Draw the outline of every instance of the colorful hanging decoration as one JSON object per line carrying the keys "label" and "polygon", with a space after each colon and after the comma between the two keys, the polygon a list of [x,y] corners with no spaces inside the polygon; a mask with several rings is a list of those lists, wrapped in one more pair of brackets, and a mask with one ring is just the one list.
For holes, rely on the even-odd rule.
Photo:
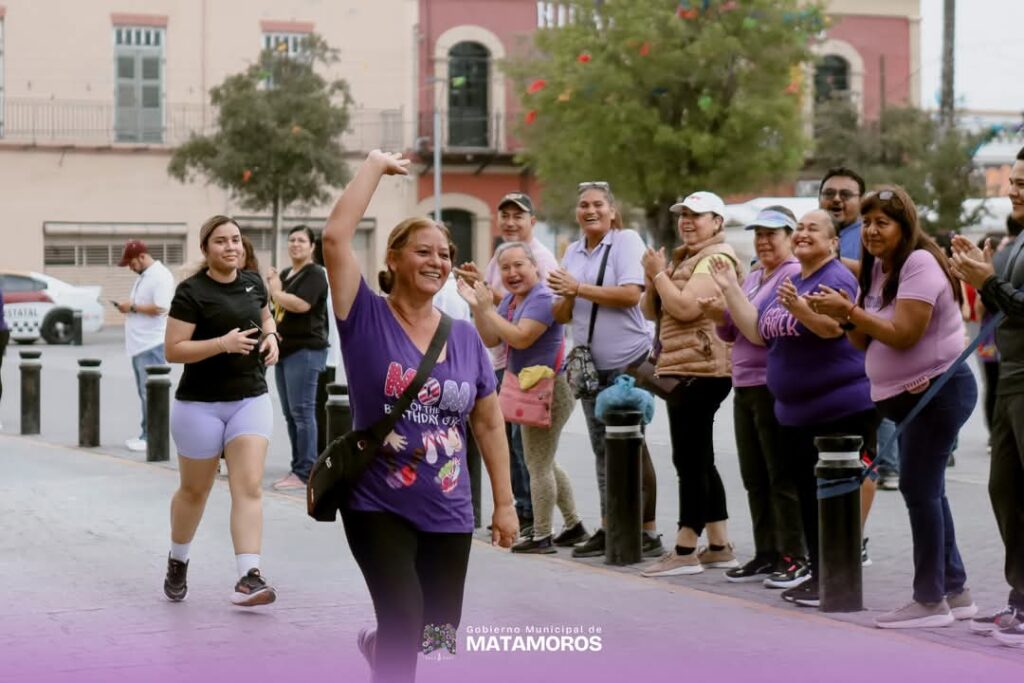
{"label": "colorful hanging decoration", "polygon": [[589,63],[592,59],[590,54],[587,52],[582,52],[577,58],[577,62],[584,64]]}
{"label": "colorful hanging decoration", "polygon": [[535,94],[541,91],[547,85],[546,80],[542,79],[536,79],[529,85],[527,90],[528,94]]}
{"label": "colorful hanging decoration", "polygon": [[525,125],[532,125],[536,121],[538,114],[536,110],[531,110],[526,113],[524,120]]}
{"label": "colorful hanging decoration", "polygon": [[572,89],[567,89],[558,96],[557,101],[562,103],[571,101]]}
{"label": "colorful hanging decoration", "polygon": [[704,94],[699,97],[697,101],[698,107],[703,111],[708,111],[713,105],[713,101],[710,95]]}
{"label": "colorful hanging decoration", "polygon": [[639,49],[639,55],[642,57],[646,57],[650,54],[651,46],[649,41],[644,41],[641,45]]}
{"label": "colorful hanging decoration", "polygon": [[243,184],[247,183],[251,180],[253,173],[250,169],[245,169],[242,174],[242,180]]}
{"label": "colorful hanging decoration", "polygon": [[451,88],[460,88],[466,85],[467,80],[467,76],[455,76],[451,78]]}

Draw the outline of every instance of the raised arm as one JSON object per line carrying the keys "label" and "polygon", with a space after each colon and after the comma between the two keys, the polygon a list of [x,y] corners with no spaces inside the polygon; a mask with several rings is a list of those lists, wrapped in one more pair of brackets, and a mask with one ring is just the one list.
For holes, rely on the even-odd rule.
{"label": "raised arm", "polygon": [[325,263],[331,288],[335,316],[343,319],[347,318],[358,291],[361,275],[352,242],[359,223],[365,213],[382,177],[386,175],[407,175],[410,161],[397,153],[385,153],[375,149],[370,153],[340,197],[331,212],[322,235]]}
{"label": "raised arm", "polygon": [[710,274],[715,283],[721,291],[732,323],[740,333],[753,344],[764,346],[765,344],[758,330],[758,311],[747,298],[739,283],[734,266],[728,259],[715,256],[710,263]]}

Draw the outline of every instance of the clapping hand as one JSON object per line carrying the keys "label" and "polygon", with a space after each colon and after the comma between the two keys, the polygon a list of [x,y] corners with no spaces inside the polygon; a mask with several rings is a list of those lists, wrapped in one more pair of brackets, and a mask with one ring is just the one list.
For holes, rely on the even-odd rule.
{"label": "clapping hand", "polygon": [[806,295],[806,299],[809,303],[811,310],[817,313],[826,315],[840,322],[846,321],[854,306],[845,290],[836,290],[824,285],[819,285],[817,292]]}
{"label": "clapping hand", "polygon": [[796,288],[788,276],[779,286],[777,292],[777,302],[784,308],[795,315],[801,312],[813,312],[808,303],[803,297],[798,294]]}
{"label": "clapping hand", "polygon": [[460,277],[457,282],[457,288],[460,295],[467,303],[473,311],[477,314],[485,313],[493,308],[494,302],[493,294],[490,289],[485,283],[478,281],[473,285]]}
{"label": "clapping hand", "polygon": [[984,250],[980,249],[968,239],[960,235],[954,235],[952,242],[953,255],[950,261],[950,267],[953,275],[980,290],[986,280],[994,274],[994,269],[992,265],[992,251],[991,240],[986,240]]}
{"label": "clapping hand", "polygon": [[715,255],[710,258],[709,265],[709,273],[716,284],[723,292],[731,288],[740,286],[738,280],[735,268],[729,260],[723,257]]}
{"label": "clapping hand", "polygon": [[659,272],[665,271],[666,267],[666,259],[664,247],[660,248],[656,251],[648,247],[642,256],[642,264],[647,278],[653,281]]}
{"label": "clapping hand", "polygon": [[559,268],[548,274],[548,286],[555,294],[564,297],[573,297],[577,296],[579,289],[579,282],[565,269]]}
{"label": "clapping hand", "polygon": [[455,275],[462,280],[465,280],[470,286],[474,286],[478,282],[482,280],[480,272],[474,262],[466,262],[454,269]]}
{"label": "clapping hand", "polygon": [[726,308],[724,300],[721,296],[713,296],[711,297],[698,297],[696,300],[701,309],[703,315],[707,317],[717,324],[725,324],[725,312]]}

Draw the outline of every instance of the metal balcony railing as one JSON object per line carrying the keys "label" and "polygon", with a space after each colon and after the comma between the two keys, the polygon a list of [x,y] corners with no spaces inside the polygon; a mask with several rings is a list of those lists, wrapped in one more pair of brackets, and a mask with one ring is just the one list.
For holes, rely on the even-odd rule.
{"label": "metal balcony railing", "polygon": [[[517,114],[493,113],[488,115],[468,114],[451,111],[441,111],[441,143],[445,151],[453,152],[478,150],[505,153],[518,151],[522,146],[513,136],[510,131],[514,130]],[[425,147],[433,149],[431,141],[433,137],[434,111],[425,111],[420,114],[418,125],[418,138],[427,143]]]}
{"label": "metal balcony railing", "polygon": [[[213,133],[216,125],[216,110],[210,105],[164,103],[161,109],[147,110],[141,117],[126,116],[123,110],[119,113],[114,103],[87,101],[5,98],[0,116],[0,142],[81,146],[104,146],[118,144],[149,145],[173,147],[187,141],[192,133],[204,135]],[[401,109],[352,108],[348,129],[341,139],[347,151],[364,152],[374,148],[402,149],[412,142],[405,134],[409,127]]]}

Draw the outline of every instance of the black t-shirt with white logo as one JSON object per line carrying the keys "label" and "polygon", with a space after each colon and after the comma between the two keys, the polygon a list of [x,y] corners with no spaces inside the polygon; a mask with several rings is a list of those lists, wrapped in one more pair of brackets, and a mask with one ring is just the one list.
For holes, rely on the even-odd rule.
{"label": "black t-shirt with white logo", "polygon": [[[209,277],[205,269],[178,284],[168,317],[196,325],[191,339],[197,341],[217,338],[236,328],[244,330],[260,326],[262,310],[268,303],[267,292],[260,275],[250,271],[238,271],[238,276],[231,283],[220,283]],[[235,401],[264,394],[268,390],[258,349],[247,355],[221,353],[195,363],[186,363],[175,396],[179,400],[208,402]]]}
{"label": "black t-shirt with white logo", "polygon": [[312,263],[305,266],[293,275],[290,267],[280,272],[283,291],[299,297],[311,306],[310,310],[304,313],[287,312],[283,307],[276,306],[277,330],[281,336],[280,355],[285,357],[301,349],[325,349],[328,345],[326,308],[327,304],[328,284],[324,268]]}

